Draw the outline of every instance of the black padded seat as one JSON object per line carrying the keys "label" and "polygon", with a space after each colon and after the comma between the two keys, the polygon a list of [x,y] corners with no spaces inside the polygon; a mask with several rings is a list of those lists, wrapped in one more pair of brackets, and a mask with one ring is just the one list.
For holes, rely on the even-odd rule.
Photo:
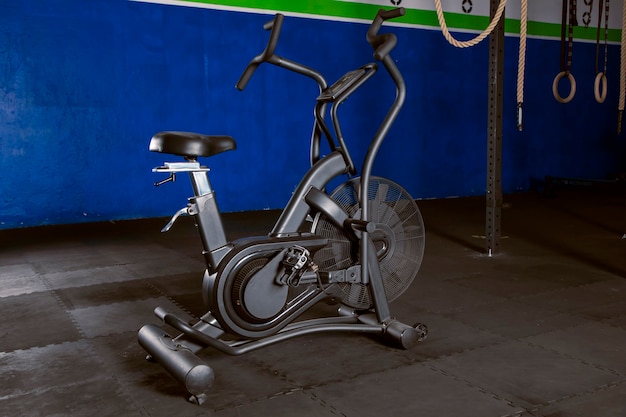
{"label": "black padded seat", "polygon": [[166,131],[155,134],[151,139],[149,149],[150,151],[177,155],[192,159],[199,157],[208,157],[230,150],[236,149],[236,142],[232,137],[224,135],[206,135],[190,132]]}

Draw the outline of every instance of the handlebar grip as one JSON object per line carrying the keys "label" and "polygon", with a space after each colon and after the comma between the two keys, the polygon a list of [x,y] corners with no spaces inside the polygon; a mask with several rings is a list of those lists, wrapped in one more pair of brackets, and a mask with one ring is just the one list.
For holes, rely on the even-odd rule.
{"label": "handlebar grip", "polygon": [[406,12],[405,8],[403,7],[393,9],[389,10],[381,10],[379,13],[383,20],[388,20],[403,16]]}
{"label": "handlebar grip", "polygon": [[[275,15],[274,19],[271,20],[263,24],[263,29],[266,30],[270,30],[273,28],[274,24],[277,19],[277,16],[280,14],[276,14],[278,15]],[[282,26],[282,19],[280,23]]]}
{"label": "handlebar grip", "polygon": [[260,64],[269,60],[273,55],[278,42],[284,19],[284,15],[277,13],[272,21],[267,22],[262,26],[266,30],[271,30],[271,31],[267,46],[263,52],[252,59],[245,69],[235,87],[240,91],[244,90],[256,69]]}
{"label": "handlebar grip", "polygon": [[260,63],[256,63],[250,62],[246,68],[238,81],[235,86],[238,90],[243,91],[246,87],[253,74]]}
{"label": "handlebar grip", "polygon": [[402,16],[407,12],[404,7],[388,10],[380,9],[377,14],[368,31],[366,37],[368,42],[375,49],[374,58],[380,61],[396,46],[397,40],[396,36],[393,34],[385,34],[379,35],[378,33],[384,21]]}

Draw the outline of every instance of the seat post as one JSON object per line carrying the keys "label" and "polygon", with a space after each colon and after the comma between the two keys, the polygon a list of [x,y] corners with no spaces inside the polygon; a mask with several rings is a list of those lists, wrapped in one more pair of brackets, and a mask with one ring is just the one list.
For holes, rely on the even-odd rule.
{"label": "seat post", "polygon": [[194,197],[190,198],[190,202],[195,208],[195,212],[192,213],[201,238],[208,267],[213,272],[219,262],[228,251],[227,242],[223,225],[216,198],[206,171],[192,171],[189,174],[194,192]]}
{"label": "seat post", "polygon": [[207,172],[198,171],[194,171],[189,173],[195,197],[204,196],[202,195],[213,193],[213,190],[210,183]]}

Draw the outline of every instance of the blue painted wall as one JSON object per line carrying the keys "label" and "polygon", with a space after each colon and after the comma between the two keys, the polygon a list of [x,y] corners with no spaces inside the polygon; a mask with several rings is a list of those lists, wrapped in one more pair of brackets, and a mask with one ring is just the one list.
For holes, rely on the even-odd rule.
{"label": "blue painted wall", "polygon": [[[312,108],[317,89],[312,81],[273,67],[262,66],[243,93],[233,87],[249,59],[263,49],[267,34],[260,28],[269,16],[129,2],[125,0],[23,0],[0,3],[0,196],[0,228],[166,216],[185,204],[190,189],[184,180],[155,189],[151,183],[159,178],[149,170],[163,162],[163,156],[146,151],[152,133],[162,130],[190,130],[234,136],[240,149],[217,156],[208,162],[223,212],[282,207],[307,167]],[[488,44],[462,50],[449,46],[438,31],[393,28],[400,40],[393,54],[406,77],[409,99],[379,156],[374,172],[399,182],[416,198],[480,195],[485,191]],[[506,37],[503,182],[504,192],[528,191],[532,179],[552,175],[604,178],[626,169],[625,139],[615,133],[619,74],[619,46],[610,46],[608,80],[610,89],[607,101],[598,105],[593,98],[595,44],[575,43],[573,68],[579,91],[572,102],[564,106],[553,99],[550,85],[559,68],[559,42],[529,39],[524,132],[518,132],[515,125],[517,39]],[[277,53],[319,69],[331,80],[372,59],[371,51],[364,40],[366,25],[299,18],[287,18]],[[393,98],[393,87],[382,71],[340,109],[352,153],[358,160]]]}

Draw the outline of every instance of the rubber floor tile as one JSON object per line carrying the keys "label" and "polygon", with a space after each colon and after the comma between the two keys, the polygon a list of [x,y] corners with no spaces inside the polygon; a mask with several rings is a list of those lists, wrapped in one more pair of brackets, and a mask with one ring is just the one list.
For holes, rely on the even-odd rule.
{"label": "rubber floor tile", "polygon": [[451,248],[440,243],[441,249],[433,246],[433,242],[427,240],[425,251],[421,266],[415,279],[416,283],[423,280],[430,281],[441,281],[461,278],[481,272],[482,267],[481,262],[477,259],[480,252],[471,251],[466,249],[462,250],[458,255],[451,255],[450,250]]}
{"label": "rubber floor tile", "polygon": [[587,363],[619,373],[626,379],[626,329],[617,328],[605,324],[593,323],[586,323],[580,325],[525,339],[525,341],[557,351],[571,357],[583,360]]}
{"label": "rubber floor tile", "polygon": [[512,341],[506,343],[466,352],[456,355],[429,361],[433,366],[462,380],[469,381],[519,406],[526,408],[555,401],[609,384],[621,379],[610,371],[604,370],[567,356],[519,341]]}
{"label": "rubber floor tile", "polygon": [[161,292],[151,286],[145,280],[134,280],[109,283],[97,284],[86,286],[64,288],[56,290],[57,295],[68,310],[102,305],[120,302],[136,301],[160,296]]}
{"label": "rubber floor tile", "polygon": [[173,274],[145,279],[153,286],[169,296],[174,295],[195,293],[201,296],[203,276],[204,270],[200,269],[196,271],[177,274]]}
{"label": "rubber floor tile", "polygon": [[626,409],[626,380],[620,384],[604,387],[598,390],[592,391],[539,409],[538,412],[544,417],[587,417],[591,416],[604,417],[623,417]]}
{"label": "rubber floor tile", "polygon": [[259,362],[276,374],[282,375],[299,386],[315,386],[357,377],[358,376],[412,363],[413,356],[409,351],[386,346],[383,339],[374,335],[368,336],[359,334],[331,333],[321,333],[321,334],[299,337],[249,353],[247,357]]}
{"label": "rubber floor tile", "polygon": [[[38,242],[36,236],[32,236],[29,244],[24,246],[24,255],[27,261],[35,265],[44,265],[50,262],[54,262],[60,259],[70,257],[74,258],[75,254],[79,253],[86,256],[85,245],[80,239],[64,239],[62,235],[56,239]],[[24,230],[24,234],[35,232],[36,234],[37,228],[30,230]]]}
{"label": "rubber floor tile", "polygon": [[626,303],[623,299],[612,303],[602,304],[590,304],[589,306],[577,311],[576,314],[587,319],[604,322],[619,327],[626,328]]}
{"label": "rubber floor tile", "polygon": [[401,296],[414,300],[415,305],[421,309],[434,313],[445,314],[451,314],[457,312],[461,312],[479,305],[503,302],[505,297],[486,293],[473,289],[461,286],[449,281],[441,281],[443,282],[418,284],[409,287]]}
{"label": "rubber floor tile", "polygon": [[138,278],[130,269],[125,266],[119,265],[110,265],[112,266],[99,267],[50,273],[41,275],[42,279],[53,289],[87,286],[110,282],[120,282],[130,280],[134,280]]}
{"label": "rubber floor tile", "polygon": [[175,275],[192,273],[197,275],[200,280],[207,266],[200,255],[198,259],[194,259],[176,254],[175,255],[162,258],[135,262],[124,264],[124,266],[133,272],[136,276],[146,278],[175,276]]}
{"label": "rubber floor tile", "polygon": [[28,258],[24,250],[21,246],[17,245],[13,245],[12,242],[2,241],[3,237],[2,231],[0,231],[0,265],[4,266],[8,266],[28,264],[29,262]]}
{"label": "rubber floor tile", "polygon": [[[136,263],[147,263],[152,262],[180,260],[181,256],[180,252],[171,249],[163,246],[163,245],[152,240],[148,240],[149,236],[143,234],[140,239],[131,239],[121,242],[111,242],[106,246],[98,248],[98,252],[111,258],[117,263],[121,264]],[[201,249],[194,253],[192,249],[188,249],[190,255],[197,255],[201,260]],[[200,241],[194,240],[192,246],[200,246]]]}
{"label": "rubber floor tile", "polygon": [[623,301],[626,297],[626,279],[616,278],[584,285],[568,288],[534,296],[525,297],[521,300],[525,303],[542,306],[545,308],[566,312],[572,312],[585,311],[591,308]]}
{"label": "rubber floor tile", "polygon": [[84,248],[79,249],[69,249],[53,257],[47,256],[41,259],[36,259],[31,261],[38,273],[47,274],[95,268],[102,268],[117,264],[112,257],[90,251],[87,254]]}
{"label": "rubber floor tile", "polygon": [[465,287],[508,298],[514,298],[551,291],[561,288],[565,285],[557,282],[544,280],[534,275],[524,275],[495,270],[478,276],[474,276],[454,280],[454,283]]}
{"label": "rubber floor tile", "polygon": [[17,265],[0,266],[0,298],[44,291],[48,289],[30,264],[15,264]]}
{"label": "rubber floor tile", "polygon": [[4,353],[0,353],[0,398],[6,398],[41,392],[56,386],[69,386],[85,379],[92,379],[105,372],[92,352],[90,344],[84,340],[79,341],[56,344]]}
{"label": "rubber floor tile", "polygon": [[18,263],[14,264],[0,264],[0,282],[6,279],[15,278],[22,278],[36,276],[37,273],[31,264],[27,263]]}
{"label": "rubber floor tile", "polygon": [[207,312],[208,308],[205,306],[201,292],[197,291],[195,293],[183,294],[179,294],[171,296],[170,297],[175,303],[185,309],[188,313],[194,317],[198,318],[202,316]]}
{"label": "rubber floor tile", "polygon": [[584,320],[579,317],[558,312],[537,306],[530,306],[514,300],[510,300],[501,303],[477,306],[462,312],[449,316],[454,320],[507,337],[520,338],[548,332],[565,327],[577,326]]}
{"label": "rubber floor tile", "polygon": [[104,374],[94,379],[81,377],[71,384],[63,385],[51,385],[46,389],[2,400],[1,412],[3,416],[45,417],[108,417],[137,416],[141,415],[137,409],[117,386],[114,377]]}
{"label": "rubber floor tile", "polygon": [[69,311],[74,320],[85,336],[90,338],[94,337],[103,336],[130,331],[137,331],[143,324],[152,323],[160,323],[152,313],[156,307],[162,307],[169,312],[180,315],[183,319],[187,320],[192,319],[187,314],[165,297],[159,297],[150,299],[116,303],[98,306],[79,308]]}
{"label": "rubber floor tile", "polygon": [[579,262],[571,257],[531,257],[525,258],[514,256],[510,265],[511,273],[524,277],[531,277],[537,279],[563,287],[582,285],[614,278],[613,274],[604,271],[593,267],[583,262]]}
{"label": "rubber floor tile", "polygon": [[327,406],[337,410],[337,414],[348,417],[378,417],[382,416],[409,417],[419,416],[424,417],[459,416],[468,417],[498,417],[521,412],[521,408],[513,406],[503,399],[495,396],[477,387],[432,368],[427,364],[415,364],[368,375],[354,380],[347,380],[305,391],[323,400]]}
{"label": "rubber floor tile", "polygon": [[0,299],[0,337],[0,351],[6,352],[18,349],[25,349],[76,340],[82,337],[79,331],[57,297],[52,292],[46,291]]}

